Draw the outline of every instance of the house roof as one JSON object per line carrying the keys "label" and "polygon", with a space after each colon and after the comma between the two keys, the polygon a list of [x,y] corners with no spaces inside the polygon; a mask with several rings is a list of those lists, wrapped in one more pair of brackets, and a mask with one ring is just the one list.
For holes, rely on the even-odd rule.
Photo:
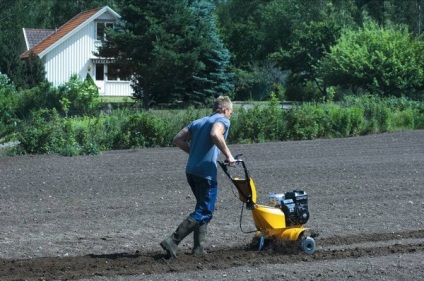
{"label": "house roof", "polygon": [[25,37],[25,41],[27,49],[30,49],[45,38],[55,32],[55,30],[53,29],[42,29],[28,28],[24,28],[23,31]]}
{"label": "house roof", "polygon": [[77,16],[76,16],[67,22],[52,33],[37,43],[28,50],[21,55],[20,58],[24,59],[28,58],[31,52],[33,52],[37,55],[44,55],[49,49],[54,48],[54,46],[67,38],[80,27],[81,27],[88,23],[89,19],[97,15],[98,13],[101,14],[107,10],[111,12],[118,17],[120,16],[107,6],[106,6],[79,13]]}

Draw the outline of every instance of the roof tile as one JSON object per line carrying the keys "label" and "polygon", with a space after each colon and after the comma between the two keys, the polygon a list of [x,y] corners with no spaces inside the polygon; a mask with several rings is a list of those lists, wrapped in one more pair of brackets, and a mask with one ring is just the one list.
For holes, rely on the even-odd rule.
{"label": "roof tile", "polygon": [[97,8],[88,11],[79,13],[79,14],[67,22],[50,35],[46,37],[20,56],[21,59],[25,59],[29,57],[30,53],[33,52],[38,55],[43,51],[55,43],[88,19],[103,8]]}
{"label": "roof tile", "polygon": [[41,29],[29,28],[25,28],[24,30],[29,46],[28,45],[29,49],[30,49],[45,38],[55,32],[55,30],[53,29]]}

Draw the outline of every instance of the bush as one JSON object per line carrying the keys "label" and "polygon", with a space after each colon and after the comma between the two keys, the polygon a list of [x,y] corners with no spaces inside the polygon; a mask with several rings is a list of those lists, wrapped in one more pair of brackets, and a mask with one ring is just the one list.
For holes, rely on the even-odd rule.
{"label": "bush", "polygon": [[288,111],[286,115],[287,124],[286,139],[291,140],[309,140],[317,138],[319,134],[320,130],[320,124],[318,118],[314,115],[310,109],[313,109],[311,105],[306,105],[304,106],[298,106]]}
{"label": "bush", "polygon": [[386,24],[384,28],[370,20],[365,22],[363,28],[356,30],[346,28],[335,45],[330,48],[330,52],[318,63],[318,70],[326,86],[341,86],[345,88],[349,88],[354,92],[361,89],[388,97],[393,96],[410,95],[411,97],[417,94],[417,90],[422,88],[422,81],[424,80],[423,45],[420,37],[412,37],[405,26]]}
{"label": "bush", "polygon": [[[309,140],[319,138],[346,137],[363,134],[424,128],[424,107],[422,103],[405,100],[384,99],[368,96],[361,97],[350,97],[339,103],[332,102],[315,104],[310,103],[296,106],[289,110],[282,110],[277,100],[273,98],[268,104],[257,105],[251,108],[238,107],[234,110],[228,143],[247,143],[289,140]],[[22,123],[17,133],[18,139],[21,143],[15,153],[58,153],[69,156],[88,154],[97,154],[103,150],[155,147],[159,146],[164,147],[172,145],[172,138],[180,129],[195,119],[210,114],[210,109],[197,110],[190,108],[183,111],[159,111],[139,112],[126,109],[122,110],[115,110],[110,114],[101,114],[95,118],[89,116],[61,118],[56,109],[44,109],[33,111],[26,123]]]}
{"label": "bush", "polygon": [[15,150],[15,154],[44,154],[57,153],[68,156],[88,154],[98,154],[100,151],[94,137],[95,133],[90,132],[91,127],[77,127],[73,119],[60,117],[56,109],[42,109],[33,111],[27,123],[23,125],[19,132],[18,137],[20,144]]}
{"label": "bush", "polygon": [[14,86],[6,75],[0,73],[0,139],[8,135],[13,133],[16,129],[16,127],[20,121],[16,115],[16,110],[19,104],[19,97],[16,91]]}
{"label": "bush", "polygon": [[126,138],[130,147],[146,147],[165,146],[169,146],[173,140],[167,138],[168,123],[164,120],[158,118],[149,113],[141,112],[141,113],[133,115],[128,120],[122,127],[123,132],[126,132]]}
{"label": "bush", "polygon": [[342,105],[331,103],[322,105],[328,107],[327,111],[329,115],[326,119],[331,120],[331,126],[325,135],[325,137],[347,137],[352,136],[359,135],[362,129],[363,120],[363,116],[364,112],[361,108],[355,106],[351,107],[343,107]]}
{"label": "bush", "polygon": [[271,96],[271,101],[266,104],[256,105],[251,108],[247,109],[244,107],[239,107],[234,109],[233,117],[231,119],[231,126],[229,138],[233,143],[246,143],[284,140],[284,135],[286,128],[286,123],[284,119],[284,115],[280,105],[273,93]]}
{"label": "bush", "polygon": [[42,109],[56,109],[59,113],[61,109],[59,101],[59,94],[56,88],[52,86],[50,82],[42,82],[37,86],[33,88],[21,91],[20,93],[21,99],[20,105],[17,109],[17,114],[19,118],[24,119],[30,116],[32,112]]}
{"label": "bush", "polygon": [[73,75],[69,81],[58,87],[59,95],[59,100],[61,104],[62,109],[67,116],[68,111],[73,114],[86,115],[92,115],[97,112],[100,107],[100,102],[98,89],[94,82],[89,75],[84,82],[77,75]]}
{"label": "bush", "polygon": [[345,99],[347,107],[357,107],[363,111],[363,117],[362,128],[360,134],[370,134],[377,133],[388,132],[393,130],[391,123],[391,112],[394,108],[390,106],[390,102],[388,103],[388,99],[383,99],[377,96],[366,95],[359,97],[346,97]]}
{"label": "bush", "polygon": [[41,110],[35,111],[31,114],[31,123],[28,125],[24,125],[24,127],[21,131],[19,141],[20,141],[19,148],[21,152],[32,154],[46,154],[56,152],[58,147],[63,147],[65,140],[61,134],[62,133],[61,124],[61,120],[56,110],[54,109],[50,110],[42,109]]}

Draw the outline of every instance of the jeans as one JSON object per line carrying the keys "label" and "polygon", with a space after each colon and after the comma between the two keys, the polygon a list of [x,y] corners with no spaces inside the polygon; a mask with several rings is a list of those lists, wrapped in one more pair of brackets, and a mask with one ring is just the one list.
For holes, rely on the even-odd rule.
{"label": "jeans", "polygon": [[212,219],[216,201],[217,195],[217,183],[213,181],[189,174],[187,174],[187,180],[189,184],[196,199],[196,204],[195,209],[189,216],[195,220],[201,225],[208,223]]}

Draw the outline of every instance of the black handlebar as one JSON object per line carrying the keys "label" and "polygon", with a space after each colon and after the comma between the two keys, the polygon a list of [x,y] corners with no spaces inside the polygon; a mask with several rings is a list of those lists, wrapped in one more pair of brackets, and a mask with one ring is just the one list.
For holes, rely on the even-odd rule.
{"label": "black handlebar", "polygon": [[[243,162],[243,159],[242,161],[241,156],[244,154],[239,154],[234,157],[235,161],[233,161],[237,164],[241,162]],[[218,161],[218,162],[221,166],[224,165],[228,166],[229,164],[228,160],[224,160],[224,162],[222,162]]]}
{"label": "black handlebar", "polygon": [[[244,154],[239,154],[234,157],[235,161],[236,166],[237,165],[241,162],[245,173],[246,179],[250,178],[245,164],[241,157]],[[224,162],[218,161],[217,162],[221,167],[227,176],[231,179],[232,179],[232,177],[229,172],[227,168],[231,165],[230,164],[227,160],[222,161]]]}
{"label": "black handlebar", "polygon": [[[235,159],[234,163],[238,164],[239,163],[244,161],[241,159]],[[228,166],[230,164],[228,160],[224,160],[224,162],[222,162],[223,164]],[[218,162],[220,162],[219,160]]]}

